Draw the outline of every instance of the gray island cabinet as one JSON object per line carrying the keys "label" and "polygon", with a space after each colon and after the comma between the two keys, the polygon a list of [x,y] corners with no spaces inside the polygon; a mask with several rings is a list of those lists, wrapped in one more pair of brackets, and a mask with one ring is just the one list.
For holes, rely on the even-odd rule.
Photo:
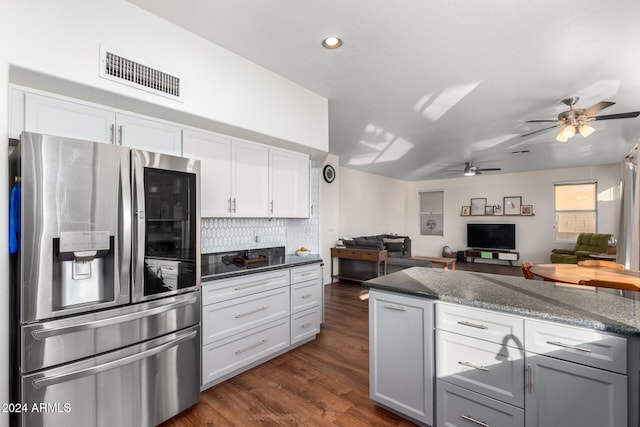
{"label": "gray island cabinet", "polygon": [[416,267],[365,282],[370,289],[369,303],[370,357],[370,397],[377,404],[421,425],[438,426],[508,426],[547,427],[564,426],[609,427],[639,426],[638,408],[640,380],[640,308],[636,301],[613,291],[585,289],[513,277]]}

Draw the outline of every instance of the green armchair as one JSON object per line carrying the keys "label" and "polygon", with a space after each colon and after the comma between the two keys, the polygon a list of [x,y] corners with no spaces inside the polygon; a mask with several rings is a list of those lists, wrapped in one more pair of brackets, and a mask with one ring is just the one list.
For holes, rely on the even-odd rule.
{"label": "green armchair", "polygon": [[576,246],[572,249],[553,249],[550,258],[552,263],[576,264],[580,261],[588,259],[590,254],[603,253],[607,252],[609,239],[613,236],[611,234],[591,233],[580,233],[577,239]]}

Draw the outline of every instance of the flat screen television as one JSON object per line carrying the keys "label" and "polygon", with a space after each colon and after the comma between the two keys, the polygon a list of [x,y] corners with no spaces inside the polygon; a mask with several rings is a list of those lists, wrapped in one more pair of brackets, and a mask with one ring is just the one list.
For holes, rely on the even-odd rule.
{"label": "flat screen television", "polygon": [[515,224],[467,224],[467,246],[471,248],[482,249],[491,249],[512,250],[516,249],[516,243]]}

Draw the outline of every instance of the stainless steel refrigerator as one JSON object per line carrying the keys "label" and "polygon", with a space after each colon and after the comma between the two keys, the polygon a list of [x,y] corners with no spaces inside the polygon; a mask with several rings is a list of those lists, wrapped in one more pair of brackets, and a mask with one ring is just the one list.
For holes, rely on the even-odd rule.
{"label": "stainless steel refrigerator", "polygon": [[130,149],[126,147],[24,132],[10,159],[11,180],[21,186],[11,207],[16,218],[13,231],[15,254],[10,255],[11,297],[11,372],[12,424],[24,426],[154,426],[199,401],[200,355],[199,333],[200,311],[200,161]]}

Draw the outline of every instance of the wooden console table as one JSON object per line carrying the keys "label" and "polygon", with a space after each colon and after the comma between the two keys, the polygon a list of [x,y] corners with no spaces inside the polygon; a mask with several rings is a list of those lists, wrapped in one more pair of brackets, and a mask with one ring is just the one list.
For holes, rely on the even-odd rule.
{"label": "wooden console table", "polygon": [[[383,267],[382,274],[387,275],[387,251],[385,250],[380,251],[363,249],[341,248],[331,248],[331,283],[333,283],[335,278],[362,282],[370,279],[342,276],[341,260],[356,260],[376,263],[376,277],[381,276],[381,263]],[[333,258],[338,258],[338,274],[334,276]]]}

